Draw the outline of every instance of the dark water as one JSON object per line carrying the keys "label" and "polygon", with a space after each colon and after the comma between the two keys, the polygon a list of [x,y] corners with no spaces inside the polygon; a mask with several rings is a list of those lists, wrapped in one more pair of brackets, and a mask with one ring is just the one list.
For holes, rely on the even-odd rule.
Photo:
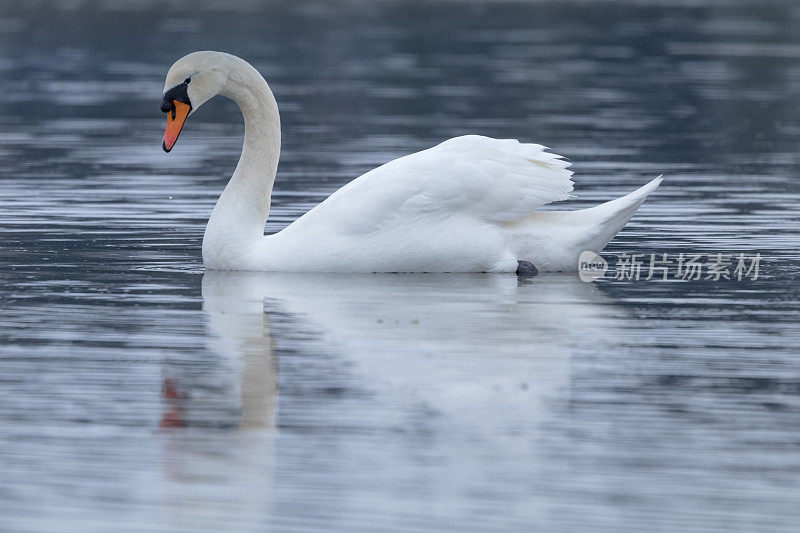
{"label": "dark water", "polygon": [[[793,3],[735,2],[471,3],[467,2],[239,4],[82,2],[0,5],[0,525],[2,531],[795,531],[800,520],[800,257],[800,7]],[[243,129],[235,104],[215,99],[193,117],[171,155],[159,150],[164,118],[158,109],[164,74],[175,58],[195,49],[221,49],[251,60],[269,80],[282,109],[284,148],[268,231],[277,231],[348,180],[380,163],[459,134],[474,133],[542,142],[575,161],[577,209],[615,197],[662,173],[667,180],[605,253],[762,253],[760,276],[756,281],[579,281],[575,275],[543,276],[522,284],[513,276],[468,275],[322,276],[203,273],[199,246],[206,220],[238,157]]]}

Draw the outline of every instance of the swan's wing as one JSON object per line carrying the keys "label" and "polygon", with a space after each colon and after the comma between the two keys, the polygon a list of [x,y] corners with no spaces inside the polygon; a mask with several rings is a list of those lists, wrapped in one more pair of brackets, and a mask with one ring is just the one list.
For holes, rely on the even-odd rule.
{"label": "swan's wing", "polygon": [[531,212],[548,203],[567,199],[573,187],[569,162],[540,145],[523,143],[512,139],[496,139],[474,135],[451,138],[432,148],[391,161],[359,177],[337,191],[297,222],[343,223],[351,231],[371,231],[392,220],[414,221],[464,215],[490,223],[502,224],[529,216]]}
{"label": "swan's wing", "polygon": [[418,172],[420,192],[410,199],[409,207],[425,211],[444,210],[469,214],[491,222],[501,223],[521,219],[545,204],[567,199],[573,189],[572,172],[566,169],[571,165],[557,154],[549,153],[542,145],[521,143],[513,139],[496,139],[474,135],[450,139],[425,152]]}

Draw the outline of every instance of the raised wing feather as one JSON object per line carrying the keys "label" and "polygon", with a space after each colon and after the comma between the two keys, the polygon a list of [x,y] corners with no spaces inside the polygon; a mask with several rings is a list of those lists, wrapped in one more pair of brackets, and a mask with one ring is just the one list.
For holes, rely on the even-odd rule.
{"label": "raised wing feather", "polygon": [[542,145],[521,143],[512,139],[496,139],[474,135],[451,138],[432,148],[391,161],[359,177],[340,189],[297,222],[309,222],[322,215],[329,223],[334,220],[346,226],[349,231],[371,231],[390,220],[406,221],[429,217],[441,218],[457,215],[465,215],[490,223],[500,224],[521,219],[545,204],[567,199],[573,189],[572,172],[566,169],[571,165],[557,154],[549,153]]}
{"label": "raised wing feather", "polygon": [[421,192],[414,198],[422,204],[418,206],[427,210],[443,210],[470,214],[490,222],[501,223],[513,221],[527,216],[536,209],[548,203],[567,199],[573,189],[572,172],[566,169],[571,165],[556,154],[545,152],[546,148],[537,144],[525,144],[513,139],[495,139],[474,135],[452,138],[421,154],[429,167],[420,173],[426,176],[425,184],[420,184]]}

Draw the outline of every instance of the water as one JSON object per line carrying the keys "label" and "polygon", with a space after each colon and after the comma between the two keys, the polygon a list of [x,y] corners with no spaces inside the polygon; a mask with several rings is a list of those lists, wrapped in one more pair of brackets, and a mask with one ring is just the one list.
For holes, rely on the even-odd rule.
{"label": "water", "polygon": [[[467,2],[247,4],[233,9],[213,3],[56,3],[45,9],[4,7],[0,21],[0,421],[0,515],[3,531],[795,531],[800,515],[800,387],[798,278],[800,133],[800,7],[785,3],[664,2],[485,4]],[[604,254],[612,260],[624,253],[762,253],[757,281],[579,281],[575,275],[546,275],[524,283],[506,275],[307,276],[203,272],[199,246],[204,224],[238,157],[243,129],[236,105],[219,98],[192,117],[172,154],[160,152],[164,118],[158,109],[164,73],[175,59],[190,50],[223,49],[249,59],[269,79],[282,111],[284,146],[268,232],[279,230],[349,179],[389,159],[467,132],[541,142],[573,159],[579,197],[567,204],[578,209],[621,195],[663,172],[667,180]]]}

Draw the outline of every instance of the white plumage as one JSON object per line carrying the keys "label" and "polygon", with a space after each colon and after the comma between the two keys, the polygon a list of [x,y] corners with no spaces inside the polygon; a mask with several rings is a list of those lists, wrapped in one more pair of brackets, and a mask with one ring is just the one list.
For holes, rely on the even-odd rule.
{"label": "white plumage", "polygon": [[204,102],[218,92],[237,101],[245,117],[245,140],[241,160],[213,212],[202,244],[206,268],[236,270],[360,272],[459,272],[480,271],[515,272],[519,261],[530,261],[541,270],[575,270],[579,254],[585,250],[599,252],[630,218],[648,194],[660,184],[660,176],[632,194],[590,209],[571,211],[535,211],[548,203],[568,199],[573,188],[568,162],[540,145],[471,135],[450,139],[432,148],[391,161],[353,180],[279,233],[263,236],[280,148],[280,126],[276,102],[265,81],[255,69],[239,58],[217,52],[194,52],[175,63],[167,76],[166,91],[189,77],[188,95],[192,102]]}

